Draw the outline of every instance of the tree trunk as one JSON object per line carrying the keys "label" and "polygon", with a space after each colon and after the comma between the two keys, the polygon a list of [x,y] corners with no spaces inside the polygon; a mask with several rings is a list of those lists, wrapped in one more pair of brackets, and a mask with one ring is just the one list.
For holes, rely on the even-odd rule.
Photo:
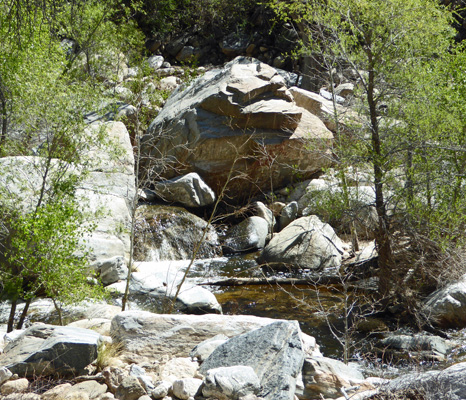
{"label": "tree trunk", "polygon": [[22,329],[29,307],[32,300],[33,299],[27,299],[25,305],[25,306],[18,322],[16,329]]}
{"label": "tree trunk", "polygon": [[7,328],[7,333],[13,331],[14,319],[16,311],[17,300],[15,299],[16,300],[12,300],[10,311]]}

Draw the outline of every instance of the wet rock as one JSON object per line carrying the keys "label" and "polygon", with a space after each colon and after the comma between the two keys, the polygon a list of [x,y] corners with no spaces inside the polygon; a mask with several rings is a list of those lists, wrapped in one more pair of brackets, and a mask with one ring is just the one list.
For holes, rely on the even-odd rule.
{"label": "wet rock", "polygon": [[167,315],[138,311],[126,311],[116,315],[112,321],[112,330],[115,340],[123,343],[124,352],[135,359],[151,359],[155,357],[164,355],[182,357],[188,357],[192,348],[202,341],[221,333],[229,337],[235,336],[274,322],[273,319],[248,316],[215,315],[211,314],[199,316],[193,315]]}
{"label": "wet rock", "polygon": [[182,378],[184,379],[179,379],[173,382],[172,389],[174,396],[182,400],[187,400],[195,396],[198,392],[203,382],[199,379],[195,378]]}
{"label": "wet rock", "polygon": [[311,398],[317,398],[322,396],[326,398],[337,398],[341,396],[340,388],[350,387],[360,383],[364,378],[361,372],[354,368],[345,364],[340,361],[324,357],[305,358],[302,372],[303,376],[304,390],[302,394],[298,394],[298,397]]}
{"label": "wet rock", "polygon": [[189,174],[158,183],[153,187],[153,193],[159,198],[166,202],[173,203],[179,203],[187,207],[204,207],[213,204],[216,198],[215,194],[209,186],[205,184],[205,183],[197,173],[189,173]]}
{"label": "wet rock", "polygon": [[202,364],[200,368],[200,373],[205,375],[211,369],[222,367],[229,367],[241,365],[252,367],[260,380],[261,388],[259,396],[269,400],[293,400],[297,376],[301,371],[304,355],[301,338],[301,333],[297,321],[278,321],[261,328],[233,338],[218,347],[214,351]]}
{"label": "wet rock", "polygon": [[221,400],[237,400],[243,397],[251,394],[256,396],[259,392],[261,387],[260,382],[258,377],[252,368],[248,366],[235,366],[231,367],[222,367],[208,370],[204,381],[204,385],[202,389],[203,396],[207,398],[215,398]]}
{"label": "wet rock", "polygon": [[141,385],[136,377],[132,376],[128,376],[123,379],[121,383],[116,390],[115,397],[120,400],[138,400],[142,396],[146,394],[145,390]]}
{"label": "wet rock", "polygon": [[244,252],[253,251],[264,247],[269,233],[269,225],[265,219],[257,216],[252,216],[242,221],[242,222],[228,230],[223,246],[224,252],[227,253]]}
{"label": "wet rock", "polygon": [[[228,182],[228,195],[237,200],[251,196],[253,191],[270,190],[271,180],[274,187],[279,187],[293,179],[296,165],[306,178],[330,163],[325,154],[326,144],[333,140],[333,136],[319,119],[308,111],[295,105],[282,76],[273,68],[257,60],[241,57],[229,63],[224,68],[209,71],[186,86],[179,87],[167,101],[164,107],[152,123],[143,139],[143,157],[163,156],[164,169],[154,166],[153,173],[168,179],[176,175],[168,166],[172,166],[184,172],[197,172],[214,191],[219,193],[230,177],[233,164],[235,175],[244,174],[248,179],[234,179]],[[319,149],[311,154],[303,139],[309,139]],[[268,162],[271,154],[275,157],[273,165]],[[151,169],[152,166],[144,164],[143,168]]]}
{"label": "wet rock", "polygon": [[259,258],[259,262],[266,264],[273,268],[281,268],[285,267],[298,268],[305,268],[315,270],[340,266],[344,251],[342,242],[336,235],[330,225],[322,223],[316,216],[310,216],[308,217],[302,217],[294,221],[279,233],[275,234],[271,240],[264,249]]}
{"label": "wet rock", "polygon": [[73,374],[82,373],[85,367],[96,359],[98,346],[102,339],[101,335],[93,331],[79,328],[36,324],[25,330],[18,338],[7,344],[2,355],[0,355],[0,363],[15,373],[21,376],[34,376],[42,374]]}
{"label": "wet rock", "polygon": [[202,236],[206,228],[207,232],[196,256],[198,258],[205,258],[216,257],[218,250],[218,236],[215,230],[212,226],[207,226],[207,222],[183,209],[178,207],[158,206],[142,206],[138,208],[137,213],[135,248],[135,259],[143,261],[184,260],[189,259],[193,256],[193,252]]}

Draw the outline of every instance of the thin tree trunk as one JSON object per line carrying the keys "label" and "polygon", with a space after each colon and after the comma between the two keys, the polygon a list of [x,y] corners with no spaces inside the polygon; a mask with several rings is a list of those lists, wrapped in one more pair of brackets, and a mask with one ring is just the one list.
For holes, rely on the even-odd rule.
{"label": "thin tree trunk", "polygon": [[16,329],[22,329],[29,307],[32,300],[33,299],[27,299],[25,305],[25,306],[18,322]]}
{"label": "thin tree trunk", "polygon": [[7,328],[7,333],[13,331],[14,319],[16,311],[17,301],[16,299],[12,301],[10,311]]}

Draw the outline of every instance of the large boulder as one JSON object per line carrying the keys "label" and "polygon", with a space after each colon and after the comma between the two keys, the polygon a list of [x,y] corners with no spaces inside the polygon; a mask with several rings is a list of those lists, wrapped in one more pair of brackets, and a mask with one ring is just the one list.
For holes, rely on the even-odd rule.
{"label": "large boulder", "polygon": [[152,192],[159,198],[170,203],[178,203],[188,207],[203,207],[213,204],[215,200],[215,194],[209,186],[204,183],[200,176],[196,173],[190,173],[188,174],[155,184]]}
{"label": "large boulder", "polygon": [[263,251],[259,258],[259,262],[266,264],[273,268],[277,267],[281,268],[285,267],[311,269],[312,270],[318,270],[340,266],[344,251],[342,243],[330,226],[320,221],[318,217],[314,216],[302,217],[292,222],[284,229],[280,232],[275,234]]}
{"label": "large boulder", "polygon": [[329,164],[327,150],[334,137],[320,119],[307,110],[296,105],[291,94],[287,89],[285,81],[275,69],[254,59],[238,57],[221,68],[209,71],[186,86],[179,87],[167,101],[164,107],[149,127],[143,141],[142,151],[145,159],[157,158],[157,165],[143,164],[144,168],[165,179],[175,177],[181,172],[197,172],[218,195],[227,181],[242,174],[246,179],[234,179],[229,182],[228,194],[237,200],[251,196],[251,191],[270,190],[270,186],[279,187],[293,180],[297,170],[305,179]]}
{"label": "large boulder", "polygon": [[303,392],[297,393],[298,397],[304,399],[324,397],[327,398],[338,398],[342,395],[340,389],[350,387],[360,383],[364,378],[361,372],[355,368],[345,364],[337,360],[324,357],[311,357],[304,360],[302,375],[304,388]]}
{"label": "large boulder", "polygon": [[438,290],[429,296],[426,300],[423,309],[424,314],[431,320],[444,327],[453,327],[462,328],[466,326],[466,274],[458,281]]}
{"label": "large boulder", "polygon": [[389,382],[380,389],[382,393],[399,396],[403,396],[408,390],[415,391],[426,400],[435,400],[440,399],[459,400],[466,399],[466,363],[459,363],[448,368],[442,371],[429,371],[424,373],[406,374]]}
{"label": "large boulder", "polygon": [[[192,258],[198,242],[202,240],[195,258],[205,258],[214,257],[218,252],[218,237],[214,228],[202,219],[180,207],[149,205],[138,207],[136,219],[135,234],[135,258],[140,261],[186,260]],[[203,238],[204,230],[207,231]]]}
{"label": "large boulder", "polygon": [[216,348],[212,353],[202,364],[199,372],[205,376],[210,370],[222,367],[242,366],[250,366],[258,376],[261,386],[259,396],[269,400],[293,400],[295,392],[297,378],[302,368],[304,357],[303,345],[301,339],[301,332],[297,321],[278,321],[269,325],[230,339]]}
{"label": "large boulder", "polygon": [[[135,193],[134,158],[128,132],[124,124],[120,122],[97,124],[90,127],[83,133],[89,142],[94,144],[96,136],[103,135],[109,146],[90,145],[90,149],[82,156],[90,161],[85,167],[68,164],[62,160],[52,159],[50,165],[44,157],[6,157],[0,159],[0,185],[8,189],[8,195],[2,195],[2,202],[9,198],[14,199],[16,208],[21,209],[27,212],[33,209],[39,197],[44,176],[58,175],[64,172],[81,176],[86,171],[84,178],[78,185],[76,195],[87,212],[96,213],[95,228],[83,241],[87,247],[91,266],[98,271],[103,267],[106,282],[109,283],[125,273],[130,249],[131,210]],[[50,189],[51,181],[46,183],[46,189]]]}
{"label": "large boulder", "polygon": [[122,343],[126,357],[136,360],[151,359],[155,357],[167,355],[171,357],[187,357],[192,349],[202,341],[213,337],[219,334],[223,334],[229,337],[237,336],[276,321],[272,319],[252,316],[241,316],[219,315],[212,314],[199,316],[193,315],[172,315],[156,314],[140,311],[124,311],[113,318],[111,329],[114,339]]}
{"label": "large boulder", "polygon": [[269,233],[269,224],[264,218],[257,216],[253,216],[246,219],[229,229],[226,234],[226,238],[223,245],[224,252],[227,253],[244,252],[253,251],[264,247]]}
{"label": "large boulder", "polygon": [[15,339],[6,345],[3,352],[0,356],[0,364],[19,375],[29,377],[41,375],[66,374],[78,374],[84,372],[84,368],[96,359],[98,347],[102,339],[101,335],[94,331],[80,328],[56,326],[43,324],[35,324],[24,331]]}

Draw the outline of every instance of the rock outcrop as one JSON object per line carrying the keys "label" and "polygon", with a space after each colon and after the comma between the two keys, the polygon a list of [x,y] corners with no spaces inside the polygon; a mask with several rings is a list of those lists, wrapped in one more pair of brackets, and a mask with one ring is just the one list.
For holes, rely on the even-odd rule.
{"label": "rock outcrop", "polygon": [[302,217],[292,222],[284,229],[280,232],[274,235],[263,251],[259,258],[259,262],[266,264],[273,268],[281,268],[285,267],[309,269],[314,270],[320,270],[333,267],[340,265],[344,253],[342,243],[330,226],[321,222],[317,216],[310,216],[308,217]]}
{"label": "rock outcrop", "polygon": [[84,372],[84,368],[96,359],[98,346],[102,339],[101,335],[91,330],[72,327],[65,327],[41,324],[36,324],[27,329],[5,347],[3,352],[0,356],[0,364],[19,375],[29,377],[41,375],[68,374],[78,374]]}
{"label": "rock outcrop", "polygon": [[[306,178],[330,163],[326,149],[333,139],[333,135],[319,118],[306,109],[296,105],[284,79],[275,69],[254,59],[239,57],[219,69],[209,71],[186,86],[179,87],[167,101],[164,107],[152,123],[143,139],[143,153],[145,158],[155,156],[164,158],[163,165],[143,165],[147,170],[152,169],[159,177],[170,178],[179,175],[179,171],[197,172],[218,195],[222,187],[230,178],[235,177],[229,184],[228,194],[237,200],[250,196],[252,192],[259,190],[270,190],[270,186],[279,187],[293,180],[297,170]],[[316,150],[311,153],[308,148],[311,141]],[[241,174],[247,179],[237,179]]]}
{"label": "rock outcrop", "polygon": [[205,375],[214,369],[222,367],[245,366],[251,367],[258,376],[261,387],[259,396],[269,400],[293,400],[296,384],[296,380],[301,370],[304,358],[304,353],[300,329],[297,321],[278,321],[263,327],[233,338],[217,347],[207,359],[201,365],[200,372]]}

